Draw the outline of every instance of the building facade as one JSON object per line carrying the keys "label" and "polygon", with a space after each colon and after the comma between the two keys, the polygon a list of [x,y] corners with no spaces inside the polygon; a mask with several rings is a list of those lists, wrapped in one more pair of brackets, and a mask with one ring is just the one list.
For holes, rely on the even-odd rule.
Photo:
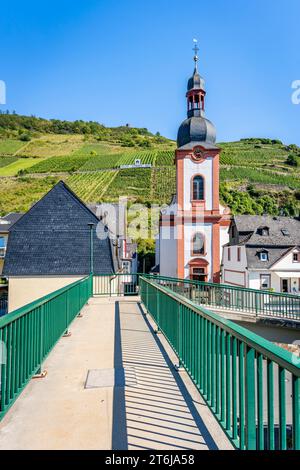
{"label": "building facade", "polygon": [[287,217],[256,216],[241,215],[243,216],[235,216],[232,220],[229,231],[230,241],[223,249],[222,270],[222,283],[243,287],[265,290],[272,290],[279,292],[298,294],[300,290],[300,220]]}
{"label": "building facade", "polygon": [[223,245],[228,242],[228,228],[230,221],[229,213],[219,204],[219,163],[220,149],[216,145],[216,131],[214,126],[205,116],[205,100],[206,94],[204,81],[198,71],[198,63],[197,48],[195,48],[195,68],[192,76],[188,81],[186,97],[187,103],[187,117],[179,127],[177,139],[177,148],[175,152],[176,172],[176,194],[170,206],[161,213],[157,249],[156,263],[159,264],[160,275],[216,282],[220,282],[220,265]]}

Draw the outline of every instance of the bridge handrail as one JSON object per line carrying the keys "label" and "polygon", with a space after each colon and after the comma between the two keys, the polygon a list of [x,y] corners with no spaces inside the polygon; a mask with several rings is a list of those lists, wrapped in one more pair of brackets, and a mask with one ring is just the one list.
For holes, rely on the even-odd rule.
{"label": "bridge handrail", "polygon": [[[237,336],[251,347],[257,347],[259,351],[265,354],[269,354],[272,356],[272,360],[276,360],[281,365],[286,368],[290,367],[290,372],[294,372],[300,376],[300,359],[294,354],[276,345],[246,328],[237,324],[231,320],[227,319],[216,313],[206,309],[204,306],[197,305],[185,297],[173,291],[167,287],[155,284],[158,290],[164,293],[170,297],[178,299],[181,303],[197,313],[199,312],[209,318],[214,320],[215,323],[223,327],[228,332]],[[140,280],[142,279],[152,285],[154,285],[149,278],[142,276]]]}
{"label": "bridge handrail", "polygon": [[[285,380],[291,374],[293,422],[292,423],[293,435],[291,448],[300,449],[300,358],[268,341],[245,328],[210,311],[179,294],[147,277],[140,277],[140,290],[141,298],[146,308],[176,353],[179,359],[225,431],[237,448],[244,449],[287,449],[287,424],[286,405],[288,398]],[[276,385],[278,390],[279,422],[276,426],[274,415],[276,396],[273,389]],[[265,427],[264,410],[268,410],[267,433],[265,433]],[[274,379],[274,368],[278,377],[278,383]],[[267,377],[267,385],[263,382]]]}
{"label": "bridge handrail", "polygon": [[206,282],[187,279],[156,275],[150,274],[151,275],[146,275],[140,274],[147,277],[156,278],[159,280],[163,280],[176,282],[180,282],[188,284],[215,287],[219,288],[223,288],[251,293],[256,293],[260,295],[268,295],[280,297],[291,297],[289,298],[300,300],[300,294],[283,293],[279,292],[275,292],[268,290],[262,290],[250,288],[235,286],[227,284],[220,283]]}
{"label": "bridge handrail", "polygon": [[49,353],[88,300],[92,295],[92,276],[88,276],[77,281],[9,313],[0,319],[0,420],[18,397],[29,381],[41,368],[42,363]]}
{"label": "bridge handrail", "polygon": [[225,284],[212,283],[162,276],[151,276],[153,280],[160,284],[167,285],[177,292],[176,286],[185,288],[183,290],[186,296],[193,297],[196,304],[201,304],[221,309],[236,311],[247,313],[248,312],[253,313],[257,316],[271,317],[296,321],[300,321],[300,296],[290,294],[276,293],[263,290],[258,290],[247,288],[241,288]]}

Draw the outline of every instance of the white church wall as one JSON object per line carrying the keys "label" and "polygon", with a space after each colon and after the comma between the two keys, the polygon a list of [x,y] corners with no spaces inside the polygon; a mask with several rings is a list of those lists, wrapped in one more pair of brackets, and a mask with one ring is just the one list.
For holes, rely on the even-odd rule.
{"label": "white church wall", "polygon": [[177,242],[174,238],[174,227],[161,226],[160,228],[159,251],[160,262],[159,260],[160,268],[160,275],[164,276],[173,277],[177,277]]}
{"label": "white church wall", "polygon": [[210,281],[212,278],[212,224],[207,223],[199,225],[194,224],[190,223],[186,223],[184,230],[184,260],[185,278],[189,277],[190,270],[189,267],[189,262],[194,258],[200,257],[198,256],[192,256],[192,238],[195,232],[200,232],[204,233],[206,241],[206,256],[200,256],[209,262],[209,270],[208,272]]}
{"label": "white church wall", "polygon": [[203,175],[205,182],[205,190],[206,210],[212,210],[212,198],[213,190],[212,186],[213,174],[213,161],[211,157],[207,158],[202,163],[197,163],[193,161],[187,157],[184,161],[184,210],[191,210],[191,187],[192,189],[191,181],[194,176],[198,174]]}

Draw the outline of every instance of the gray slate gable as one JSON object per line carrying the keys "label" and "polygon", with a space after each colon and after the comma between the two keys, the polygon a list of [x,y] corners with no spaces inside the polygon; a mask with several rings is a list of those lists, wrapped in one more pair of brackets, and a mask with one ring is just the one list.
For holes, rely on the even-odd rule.
{"label": "gray slate gable", "polygon": [[3,272],[4,276],[61,275],[87,275],[90,271],[90,234],[89,223],[95,223],[93,239],[94,245],[94,274],[109,274],[117,270],[117,263],[113,256],[113,252],[109,238],[99,239],[96,234],[96,229],[99,234],[104,234],[106,229],[103,224],[68,187],[62,180],[56,185],[39,201],[13,225],[10,230]]}

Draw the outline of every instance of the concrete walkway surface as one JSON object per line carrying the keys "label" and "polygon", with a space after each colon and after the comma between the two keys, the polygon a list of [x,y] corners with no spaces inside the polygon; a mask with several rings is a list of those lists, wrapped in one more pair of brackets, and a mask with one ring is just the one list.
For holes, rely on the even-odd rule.
{"label": "concrete walkway surface", "polygon": [[174,367],[177,359],[163,336],[154,334],[154,324],[136,298],[105,298],[92,298],[83,310],[83,318],[76,318],[70,328],[72,335],[61,339],[50,354],[43,367],[48,371],[46,378],[32,380],[0,423],[0,450],[9,449],[100,449],[108,450],[139,449],[169,450],[200,449],[231,449],[232,446],[185,372],[177,372]]}

